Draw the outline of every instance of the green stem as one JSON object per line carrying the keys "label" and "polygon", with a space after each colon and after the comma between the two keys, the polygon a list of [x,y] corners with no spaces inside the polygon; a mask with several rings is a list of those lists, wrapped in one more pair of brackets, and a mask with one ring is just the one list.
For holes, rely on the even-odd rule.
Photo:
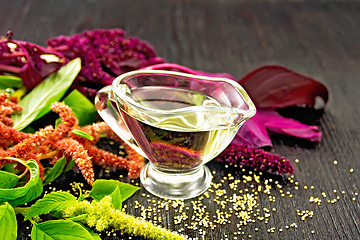
{"label": "green stem", "polygon": [[13,207],[16,214],[21,214],[25,217],[26,216],[28,211],[29,211],[30,207]]}
{"label": "green stem", "polygon": [[37,224],[34,220],[30,218],[31,219],[27,219],[31,222],[32,225],[37,225]]}
{"label": "green stem", "polygon": [[11,157],[0,157],[0,161],[2,159],[14,161],[23,165],[27,168],[26,169],[20,176],[19,174],[19,179],[20,179],[26,175],[30,170],[29,166],[28,166],[25,164],[24,164],[23,160],[17,158]]}
{"label": "green stem", "polygon": [[29,169],[27,167],[24,172],[20,175],[19,174],[19,179],[20,179],[26,175],[28,173]]}

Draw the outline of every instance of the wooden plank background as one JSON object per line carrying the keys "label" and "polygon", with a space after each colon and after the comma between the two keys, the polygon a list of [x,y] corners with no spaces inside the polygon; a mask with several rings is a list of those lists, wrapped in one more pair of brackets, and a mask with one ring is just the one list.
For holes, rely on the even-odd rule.
{"label": "wooden plank background", "polygon": [[[299,182],[299,191],[293,191],[293,184],[284,182],[284,192],[292,190],[293,198],[283,198],[278,190],[271,192],[277,201],[271,203],[264,194],[259,197],[260,209],[267,207],[276,208],[267,222],[259,221],[242,227],[239,235],[233,234],[238,230],[235,223],[230,223],[212,230],[207,228],[206,239],[360,239],[359,207],[360,149],[360,109],[359,105],[360,73],[360,4],[356,1],[300,1],[192,0],[124,0],[112,1],[80,0],[76,1],[64,0],[60,1],[50,0],[0,0],[0,34],[5,34],[7,30],[12,30],[15,38],[45,45],[46,39],[60,35],[68,35],[96,28],[122,28],[127,32],[127,36],[137,36],[153,45],[158,55],[170,62],[174,62],[195,69],[211,72],[227,72],[239,79],[251,70],[266,64],[278,64],[321,81],[330,89],[330,100],[324,112],[317,112],[306,109],[291,109],[283,113],[307,123],[318,125],[323,133],[323,140],[319,145],[282,137],[274,137],[274,152],[290,159],[295,168],[294,179]],[[163,220],[162,226],[175,230],[183,228],[181,232],[194,239],[202,239],[201,232],[188,230],[186,225],[190,220],[184,221],[179,224],[174,224],[175,209],[159,209],[159,215]],[[224,164],[212,162],[207,165],[215,172],[214,182],[219,181],[230,172],[241,180],[241,170],[234,168],[225,168]],[[139,216],[141,210],[134,208],[134,198],[143,206],[149,206],[154,197],[147,197],[145,189],[141,189],[127,204],[127,212]],[[314,216],[303,221],[297,214],[296,209],[314,211]],[[25,227],[19,229],[19,239],[29,239],[29,229]],[[102,234],[102,239],[131,239],[127,236]],[[323,199],[320,205],[309,202],[311,196]],[[208,211],[214,214],[217,208],[209,199]],[[71,180],[77,177],[68,175],[59,182],[65,188],[67,177]],[[333,199],[337,196],[341,198],[335,203],[327,203],[327,199]],[[296,223],[298,227],[288,229],[284,226]],[[322,192],[327,193],[327,198],[322,198]],[[190,201],[185,201],[185,206],[191,206]],[[274,233],[268,232],[274,226]],[[299,159],[299,163],[295,163],[295,159]],[[131,181],[125,177],[123,181]],[[305,191],[304,186],[310,187]],[[338,164],[334,165],[336,159]]]}

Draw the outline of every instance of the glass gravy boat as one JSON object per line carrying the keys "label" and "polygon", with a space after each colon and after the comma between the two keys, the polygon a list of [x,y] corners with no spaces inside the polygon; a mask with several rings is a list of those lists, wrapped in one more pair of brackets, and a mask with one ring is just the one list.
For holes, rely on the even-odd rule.
{"label": "glass gravy boat", "polygon": [[142,170],[140,178],[142,184],[148,191],[157,196],[169,199],[188,199],[202,194],[210,185],[212,177],[210,171],[204,164],[216,157],[228,146],[243,123],[254,115],[256,111],[255,106],[243,88],[233,80],[222,78],[213,78],[164,70],[139,70],[122,74],[113,81],[112,85],[104,88],[98,92],[95,102],[98,112],[118,136],[149,161]]}

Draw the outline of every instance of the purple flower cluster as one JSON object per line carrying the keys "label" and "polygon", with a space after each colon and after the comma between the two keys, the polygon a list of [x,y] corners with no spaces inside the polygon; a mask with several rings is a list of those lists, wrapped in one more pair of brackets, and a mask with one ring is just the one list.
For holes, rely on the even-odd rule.
{"label": "purple flower cluster", "polygon": [[281,174],[291,174],[295,171],[289,160],[261,149],[250,147],[246,145],[240,144],[231,144],[215,159],[221,162],[226,162],[232,164],[242,165],[246,167],[250,167],[266,172]]}
{"label": "purple flower cluster", "polygon": [[[52,38],[47,41],[49,48],[62,53],[70,60],[75,58],[80,57],[82,61],[82,67],[74,86],[87,96],[93,96],[101,86],[111,84],[114,78],[123,73],[134,70],[154,64],[163,63],[164,59],[157,57],[153,47],[136,37],[125,38],[125,32],[121,29],[96,29],[69,36],[60,36]],[[93,84],[89,83],[90,80]]]}

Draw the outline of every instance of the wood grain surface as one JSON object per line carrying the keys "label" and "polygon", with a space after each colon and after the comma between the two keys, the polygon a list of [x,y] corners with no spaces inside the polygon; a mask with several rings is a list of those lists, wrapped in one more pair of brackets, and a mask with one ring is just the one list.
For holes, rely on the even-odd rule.
{"label": "wood grain surface", "polygon": [[[329,88],[330,99],[325,111],[318,112],[308,109],[289,109],[283,113],[306,123],[318,125],[323,133],[322,143],[314,144],[284,137],[274,137],[274,152],[291,160],[295,168],[294,181],[298,181],[298,190],[294,189],[294,184],[287,179],[283,180],[276,176],[266,176],[282,183],[284,198],[277,187],[273,187],[270,199],[266,193],[259,194],[257,207],[262,214],[269,208],[271,214],[267,223],[258,219],[240,228],[236,225],[239,220],[233,215],[225,225],[217,225],[214,229],[203,227],[201,231],[189,229],[195,211],[190,200],[184,202],[184,206],[189,207],[188,218],[176,224],[177,207],[156,208],[156,214],[148,211],[149,220],[162,219],[160,225],[195,239],[360,239],[360,197],[356,195],[360,190],[359,180],[360,176],[360,93],[360,4],[356,1],[288,1],[200,0],[187,1],[175,0],[120,0],[116,1],[74,0],[0,0],[0,34],[5,34],[7,30],[12,30],[15,38],[45,45],[48,38],[60,35],[68,35],[96,28],[123,28],[129,36],[137,36],[154,46],[158,55],[170,61],[195,69],[211,72],[227,72],[239,79],[251,70],[266,64],[278,64],[318,80]],[[137,216],[141,216],[141,208],[136,208],[135,200],[145,208],[155,206],[160,199],[147,195],[146,190],[142,189],[127,202],[127,212]],[[242,179],[242,170],[213,161],[207,165],[215,172],[213,182],[219,182],[230,173],[238,179]],[[215,215],[219,205],[215,204],[213,195],[203,201],[210,216]],[[110,234],[102,234],[102,239],[135,239],[135,237]],[[29,239],[30,228],[19,227],[19,239]],[[57,182],[63,187],[76,176],[69,174]],[[313,212],[313,217],[302,219],[296,210]],[[242,184],[237,189],[251,189],[250,185]],[[321,204],[315,204],[311,197],[322,199]],[[124,176],[123,181],[131,181]],[[326,200],[338,200],[332,203]]]}

